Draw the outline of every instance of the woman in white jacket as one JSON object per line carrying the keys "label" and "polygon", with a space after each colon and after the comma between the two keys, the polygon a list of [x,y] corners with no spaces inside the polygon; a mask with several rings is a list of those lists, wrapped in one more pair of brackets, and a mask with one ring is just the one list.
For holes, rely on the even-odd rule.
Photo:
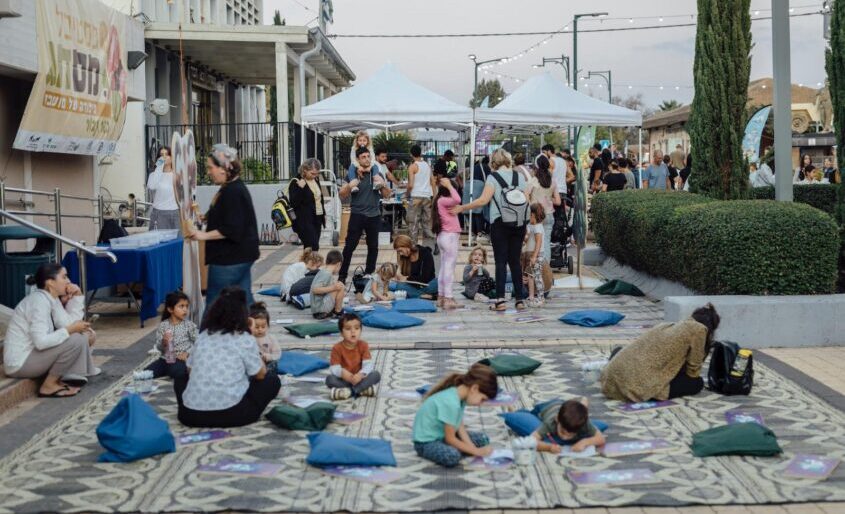
{"label": "woman in white jacket", "polygon": [[3,348],[3,361],[5,375],[18,378],[36,378],[47,375],[39,390],[40,397],[66,397],[76,395],[80,390],[63,382],[62,377],[78,379],[98,374],[100,370],[94,366],[91,356],[91,347],[94,342],[94,334],[90,329],[90,324],[84,321],[84,299],[78,286],[71,283],[64,268],[60,264],[43,264],[36,272],[32,280],[38,289],[26,297],[17,305],[6,333]]}

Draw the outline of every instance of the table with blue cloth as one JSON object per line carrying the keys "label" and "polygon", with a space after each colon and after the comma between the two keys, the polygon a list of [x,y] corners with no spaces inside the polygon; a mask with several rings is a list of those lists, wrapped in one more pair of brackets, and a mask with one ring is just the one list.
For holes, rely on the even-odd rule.
{"label": "table with blue cloth", "polygon": [[[169,292],[179,289],[182,285],[182,271],[183,239],[176,239],[151,246],[131,249],[111,249],[118,261],[112,264],[108,259],[87,256],[87,291],[122,284],[143,283],[142,301],[139,314],[142,327],[145,320],[156,316],[159,307]],[[77,252],[66,252],[62,264],[67,269],[70,280],[77,284],[79,279]]]}

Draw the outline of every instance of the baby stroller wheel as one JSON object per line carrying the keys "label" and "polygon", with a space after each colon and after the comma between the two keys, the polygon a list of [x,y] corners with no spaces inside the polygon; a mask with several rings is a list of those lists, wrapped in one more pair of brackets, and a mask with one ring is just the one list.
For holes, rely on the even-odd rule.
{"label": "baby stroller wheel", "polygon": [[337,231],[333,231],[332,236],[332,246],[336,246],[335,247],[339,245],[339,234]]}
{"label": "baby stroller wheel", "polygon": [[568,272],[570,275],[574,273],[574,261],[573,256],[569,255],[567,259],[567,266]]}

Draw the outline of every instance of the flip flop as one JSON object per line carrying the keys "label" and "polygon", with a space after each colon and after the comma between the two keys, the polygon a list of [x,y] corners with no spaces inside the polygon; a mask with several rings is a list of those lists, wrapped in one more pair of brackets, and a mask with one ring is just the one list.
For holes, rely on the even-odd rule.
{"label": "flip flop", "polygon": [[72,394],[59,394],[66,391],[70,391],[70,387],[65,385],[60,388],[49,394],[44,394],[40,392],[38,394],[38,398],[60,398],[71,397],[77,395],[78,391]]}
{"label": "flip flop", "polygon": [[505,311],[506,309],[505,304],[507,303],[504,301],[496,301],[494,304],[489,307],[489,310],[498,312]]}
{"label": "flip flop", "polygon": [[517,311],[522,312],[528,309],[524,301],[520,300],[515,303],[515,307]]}

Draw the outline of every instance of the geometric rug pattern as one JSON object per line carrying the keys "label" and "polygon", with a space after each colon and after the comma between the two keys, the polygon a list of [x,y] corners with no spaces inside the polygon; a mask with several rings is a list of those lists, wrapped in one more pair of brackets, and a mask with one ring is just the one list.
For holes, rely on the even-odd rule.
{"label": "geometric rug pattern", "polygon": [[[706,391],[671,408],[626,415],[614,408],[617,404],[602,398],[597,384],[580,371],[581,363],[608,356],[609,344],[519,350],[544,363],[530,376],[500,378],[500,387],[519,393],[518,407],[531,408],[536,401],[585,395],[591,400],[591,417],[610,424],[606,435],[609,442],[664,438],[673,448],[658,453],[617,458],[598,457],[568,460],[541,453],[534,466],[492,471],[441,468],[417,457],[410,442],[411,426],[418,403],[384,396],[391,389],[411,389],[434,381],[451,370],[461,371],[493,351],[480,349],[420,350],[376,350],[373,355],[383,379],[377,396],[338,403],[339,410],[365,413],[368,417],[354,425],[330,424],[326,431],[346,435],[390,440],[403,478],[381,487],[329,476],[304,464],[308,449],[305,433],[281,430],[264,419],[248,427],[230,429],[235,437],[207,444],[181,447],[174,453],[126,464],[96,463],[100,450],[94,429],[116,403],[130,378],[125,378],[81,408],[0,461],[0,512],[151,512],[243,510],[264,512],[277,511],[430,511],[448,509],[484,509],[643,505],[746,504],[845,500],[845,470],[841,465],[828,480],[819,482],[781,476],[786,463],[794,454],[805,453],[845,458],[845,415],[757,362],[753,393],[747,397],[725,397]],[[693,433],[723,424],[725,411],[738,408],[760,413],[785,450],[784,456],[769,458],[733,457],[694,458],[688,448]],[[566,471],[617,470],[646,467],[656,474],[658,483],[615,487],[579,487],[566,478]],[[197,466],[224,460],[269,461],[285,465],[278,475],[268,478],[247,478],[195,473]],[[511,434],[497,415],[503,408],[466,408],[465,423],[470,430],[484,430],[496,447],[508,446]],[[160,388],[147,399],[175,432],[189,432],[176,421],[176,405],[169,382],[159,381]],[[326,396],[327,389],[320,383],[295,382],[287,393]]]}

